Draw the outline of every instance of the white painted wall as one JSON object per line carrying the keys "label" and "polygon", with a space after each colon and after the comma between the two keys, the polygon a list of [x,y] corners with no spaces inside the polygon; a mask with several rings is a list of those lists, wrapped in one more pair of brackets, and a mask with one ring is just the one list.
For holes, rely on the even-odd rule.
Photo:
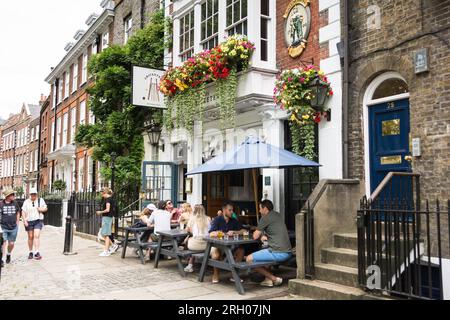
{"label": "white painted wall", "polygon": [[320,179],[340,179],[343,177],[342,120],[342,73],[339,56],[336,45],[341,41],[340,0],[319,0],[319,10],[322,11],[328,9],[328,18],[329,24],[319,29],[319,40],[320,44],[328,42],[329,48],[329,58],[322,60],[319,67],[324,71],[331,83],[334,92],[334,96],[328,100],[327,106],[331,109],[331,122],[323,121],[319,124],[319,162],[322,166],[319,170]]}

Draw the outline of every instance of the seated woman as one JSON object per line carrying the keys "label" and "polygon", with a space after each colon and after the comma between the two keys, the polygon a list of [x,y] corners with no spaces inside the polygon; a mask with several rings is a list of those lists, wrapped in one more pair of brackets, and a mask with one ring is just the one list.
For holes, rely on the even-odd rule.
{"label": "seated woman", "polygon": [[[211,223],[211,219],[206,215],[204,205],[197,205],[194,207],[194,211],[193,215],[188,222],[186,230],[192,234],[192,237],[189,238],[187,246],[189,250],[196,251],[202,251],[206,250],[207,243],[203,238],[208,235]],[[191,257],[188,264],[184,270],[187,272],[194,272],[193,267],[194,259],[195,258]]]}
{"label": "seated woman", "polygon": [[178,222],[180,225],[180,229],[183,230],[187,227],[187,224],[192,216],[193,216],[193,212],[191,204],[187,203],[183,203],[185,204],[182,204],[181,209],[182,212],[178,221]]}

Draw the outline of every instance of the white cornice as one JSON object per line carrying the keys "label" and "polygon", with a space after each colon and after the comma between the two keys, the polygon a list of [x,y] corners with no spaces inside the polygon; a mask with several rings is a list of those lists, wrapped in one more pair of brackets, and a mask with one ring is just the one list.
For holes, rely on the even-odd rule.
{"label": "white cornice", "polygon": [[92,25],[81,38],[65,56],[46,78],[45,81],[50,84],[52,84],[59,74],[63,72],[72,64],[74,59],[75,59],[84,52],[89,45],[94,41],[97,36],[97,31],[102,31],[108,27],[113,20],[114,14],[114,10],[106,9],[96,21]]}

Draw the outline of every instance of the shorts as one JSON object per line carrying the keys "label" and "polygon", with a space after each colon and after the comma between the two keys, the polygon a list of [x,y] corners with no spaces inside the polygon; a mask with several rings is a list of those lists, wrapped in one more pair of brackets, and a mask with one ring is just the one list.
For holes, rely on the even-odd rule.
{"label": "shorts", "polygon": [[18,227],[15,227],[17,228],[11,230],[5,229],[3,227],[3,239],[4,241],[15,242],[17,238],[18,231]]}
{"label": "shorts", "polygon": [[287,260],[292,256],[292,252],[274,252],[269,249],[263,249],[252,254],[253,260],[253,262],[270,262],[274,261],[275,262],[283,262]]}
{"label": "shorts", "polygon": [[103,236],[110,236],[112,233],[112,228],[113,218],[111,217],[102,217],[102,221],[101,234]]}
{"label": "shorts", "polygon": [[42,229],[44,225],[42,220],[37,220],[33,221],[28,221],[28,227],[25,227],[25,230],[28,231],[32,231],[36,229],[42,230]]}

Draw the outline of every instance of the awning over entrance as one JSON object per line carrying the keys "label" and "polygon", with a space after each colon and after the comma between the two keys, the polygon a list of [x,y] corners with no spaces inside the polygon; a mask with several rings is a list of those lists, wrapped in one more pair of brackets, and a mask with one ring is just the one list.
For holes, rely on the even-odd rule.
{"label": "awning over entrance", "polygon": [[75,145],[71,144],[68,144],[52,152],[47,155],[47,159],[50,161],[55,160],[68,160],[72,159],[72,156],[74,156],[76,149]]}

